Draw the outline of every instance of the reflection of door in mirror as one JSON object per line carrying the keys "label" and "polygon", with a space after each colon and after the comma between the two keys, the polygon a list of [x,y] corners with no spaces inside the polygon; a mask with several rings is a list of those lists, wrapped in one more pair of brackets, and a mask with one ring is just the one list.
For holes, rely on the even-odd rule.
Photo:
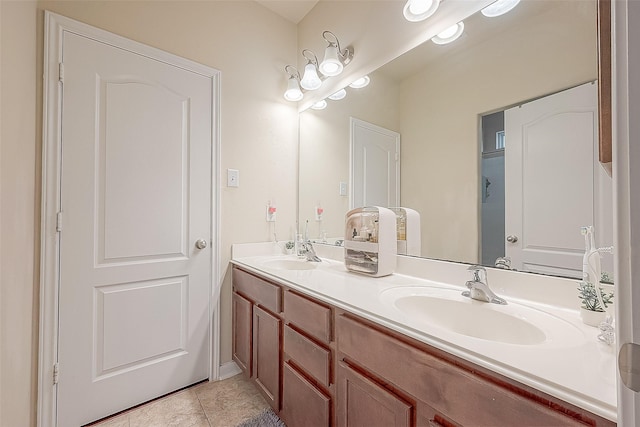
{"label": "reflection of door in mirror", "polygon": [[353,118],[352,117],[350,122],[351,130],[351,159],[350,172],[352,193],[351,191],[350,208],[369,206],[379,206],[383,207],[400,206],[400,185],[399,181],[400,167],[400,134],[373,124]]}
{"label": "reflection of door in mirror", "polygon": [[[505,240],[506,254],[512,261],[513,269],[576,277],[581,277],[582,261],[584,246],[580,226],[595,225],[598,246],[610,246],[612,242],[612,180],[598,164],[597,83],[588,83],[538,99],[505,111],[505,165],[506,235],[518,237]],[[604,259],[603,270],[611,271],[610,259]]]}
{"label": "reflection of door in mirror", "polygon": [[482,150],[481,165],[482,174],[481,185],[481,205],[480,209],[481,219],[481,233],[480,240],[482,265],[492,266],[498,258],[505,256],[505,204],[504,183],[505,179],[504,160],[504,110],[481,117]]}

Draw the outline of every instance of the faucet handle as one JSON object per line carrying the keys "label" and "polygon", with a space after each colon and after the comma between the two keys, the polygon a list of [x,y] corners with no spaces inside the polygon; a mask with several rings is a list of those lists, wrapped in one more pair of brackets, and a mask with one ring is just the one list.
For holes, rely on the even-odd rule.
{"label": "faucet handle", "polygon": [[486,284],[487,273],[486,275],[486,270],[483,266],[477,265],[472,265],[467,268],[467,271],[469,271],[473,272],[473,281],[478,282],[485,282]]}

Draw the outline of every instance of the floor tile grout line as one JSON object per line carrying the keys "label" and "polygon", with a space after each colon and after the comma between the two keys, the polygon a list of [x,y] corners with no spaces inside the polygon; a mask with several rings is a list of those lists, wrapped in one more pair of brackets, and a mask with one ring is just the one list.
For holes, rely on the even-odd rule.
{"label": "floor tile grout line", "polygon": [[208,424],[209,424],[209,427],[213,427],[213,426],[210,419],[209,420],[209,415],[208,415],[200,398],[200,394],[194,389],[194,393],[202,410],[202,411],[204,414]]}

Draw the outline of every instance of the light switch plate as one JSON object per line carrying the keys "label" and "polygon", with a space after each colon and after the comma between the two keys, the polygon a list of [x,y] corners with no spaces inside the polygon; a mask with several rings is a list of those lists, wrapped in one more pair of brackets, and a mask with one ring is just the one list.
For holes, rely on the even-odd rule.
{"label": "light switch plate", "polygon": [[239,187],[239,170],[231,169],[227,169],[227,187]]}
{"label": "light switch plate", "polygon": [[348,187],[347,182],[340,182],[339,185],[339,195],[342,196],[347,196],[348,194]]}

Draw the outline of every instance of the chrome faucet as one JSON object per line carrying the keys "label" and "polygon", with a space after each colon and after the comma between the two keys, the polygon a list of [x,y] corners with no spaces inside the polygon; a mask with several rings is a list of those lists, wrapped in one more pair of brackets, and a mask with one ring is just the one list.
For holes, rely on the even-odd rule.
{"label": "chrome faucet", "polygon": [[321,262],[321,260],[316,254],[312,244],[309,240],[305,240],[302,244],[302,251],[301,251],[305,256],[307,260],[307,261],[314,262]]}
{"label": "chrome faucet", "polygon": [[462,295],[476,300],[481,301],[504,305],[507,304],[506,300],[498,296],[489,289],[486,270],[483,266],[473,265],[466,270],[473,272],[473,279],[466,282],[466,287],[470,290],[462,292]]}

